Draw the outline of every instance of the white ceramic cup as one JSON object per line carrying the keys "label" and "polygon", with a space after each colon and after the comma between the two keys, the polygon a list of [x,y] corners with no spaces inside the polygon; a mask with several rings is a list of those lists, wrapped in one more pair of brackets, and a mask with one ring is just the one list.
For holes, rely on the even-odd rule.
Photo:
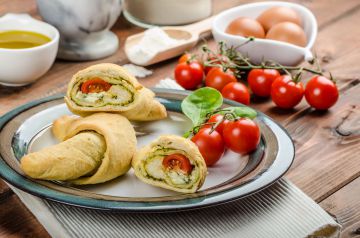
{"label": "white ceramic cup", "polygon": [[270,60],[275,61],[283,65],[292,66],[299,64],[304,59],[307,61],[313,59],[311,49],[315,41],[317,34],[317,23],[315,18],[311,11],[299,4],[284,2],[261,2],[249,4],[245,4],[222,12],[215,17],[213,22],[212,31],[214,37],[217,42],[223,41],[229,46],[238,46],[249,40],[247,38],[226,33],[224,32],[230,22],[239,17],[247,17],[255,19],[263,12],[271,7],[278,6],[282,6],[291,8],[298,12],[302,20],[302,26],[305,32],[307,39],[307,44],[305,47],[301,47],[288,43],[274,40],[264,39],[256,39],[238,48],[239,51],[244,55],[249,57],[253,62],[258,63],[264,60]]}
{"label": "white ceramic cup", "polygon": [[53,64],[57,53],[59,41],[59,33],[56,28],[48,24],[33,18],[27,14],[13,14],[9,13],[0,18],[0,31],[17,30],[30,31],[40,33],[48,37],[52,40],[45,44],[36,47],[21,49],[10,49],[0,48],[0,84],[8,86],[21,86],[29,84],[35,81],[47,72]]}

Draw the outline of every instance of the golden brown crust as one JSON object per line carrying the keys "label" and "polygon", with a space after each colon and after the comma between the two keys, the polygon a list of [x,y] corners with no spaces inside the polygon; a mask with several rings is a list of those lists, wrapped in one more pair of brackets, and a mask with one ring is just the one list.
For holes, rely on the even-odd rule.
{"label": "golden brown crust", "polygon": [[[96,113],[84,118],[71,116],[63,116],[56,120],[53,125],[53,132],[56,137],[64,142],[54,146],[24,157],[21,161],[25,173],[32,177],[51,180],[69,180],[75,184],[94,184],[108,181],[126,173],[131,166],[131,161],[136,149],[136,138],[134,129],[128,120],[124,117],[118,114],[104,113]],[[89,141],[89,133],[97,134],[98,136]],[[104,141],[104,145],[101,145],[101,140],[96,138],[100,136]],[[52,174],[47,174],[47,170],[52,170]],[[97,159],[99,156],[100,152],[101,160]],[[79,135],[87,135],[80,138]],[[94,166],[85,169],[86,166]],[[94,159],[100,163],[93,162]],[[39,167],[40,163],[44,167]],[[61,159],[61,164],[58,160]]]}
{"label": "golden brown crust", "polygon": [[87,176],[94,173],[101,163],[106,149],[106,144],[104,138],[96,132],[83,132],[61,143],[48,147],[36,152],[25,155],[21,160],[20,165],[25,174],[33,178],[49,180],[71,180],[83,176]]}

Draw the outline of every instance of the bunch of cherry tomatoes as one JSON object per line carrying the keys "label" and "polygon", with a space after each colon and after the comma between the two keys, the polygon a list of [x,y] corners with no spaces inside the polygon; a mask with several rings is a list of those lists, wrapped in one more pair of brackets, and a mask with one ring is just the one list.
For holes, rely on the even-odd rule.
{"label": "bunch of cherry tomatoes", "polygon": [[[313,76],[304,87],[302,82],[299,81],[300,77],[294,77],[289,74],[281,74],[282,70],[270,68],[265,65],[250,67],[247,73],[247,81],[248,87],[237,79],[236,65],[226,55],[206,56],[207,60],[204,62],[192,55],[187,53],[180,57],[174,73],[176,82],[184,88],[188,90],[192,90],[204,86],[211,87],[220,91],[224,98],[230,99],[246,105],[250,105],[250,90],[255,95],[259,97],[271,97],[272,101],[280,108],[289,109],[293,108],[300,103],[304,95],[309,105],[318,110],[326,110],[335,104],[338,99],[339,94],[336,84],[331,80],[321,74]],[[234,67],[227,67],[232,64]]]}
{"label": "bunch of cherry tomatoes", "polygon": [[[208,120],[191,139],[197,146],[205,161],[207,166],[214,165],[222,156],[226,148],[240,154],[247,154],[256,149],[256,148],[260,141],[260,130],[257,124],[252,120],[248,118],[239,118],[235,120],[229,120],[221,114],[213,114]],[[217,126],[214,128],[214,124]]]}

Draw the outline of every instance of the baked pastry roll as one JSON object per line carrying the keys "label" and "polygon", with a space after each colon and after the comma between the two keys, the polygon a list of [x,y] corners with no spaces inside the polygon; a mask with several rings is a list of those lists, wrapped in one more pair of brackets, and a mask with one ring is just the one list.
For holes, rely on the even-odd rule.
{"label": "baked pastry roll", "polygon": [[84,116],[97,112],[109,112],[120,113],[130,120],[145,121],[158,120],[166,117],[166,108],[154,98],[154,93],[150,90],[139,84],[136,78],[131,75],[124,69],[120,66],[113,64],[105,63],[103,64],[97,64],[80,71],[73,76],[68,86],[67,93],[65,97],[65,101],[68,107],[73,113]]}
{"label": "baked pastry roll", "polygon": [[137,152],[132,162],[132,166],[135,172],[135,174],[139,179],[148,184],[183,193],[195,193],[203,184],[208,171],[204,160],[195,144],[189,140],[179,136],[169,135],[160,137],[149,145],[144,147]]}
{"label": "baked pastry roll", "polygon": [[35,179],[68,181],[76,185],[101,183],[115,178],[126,173],[131,166],[131,161],[136,149],[136,138],[134,129],[128,120],[124,117],[117,114],[103,113],[96,113],[84,118],[72,116],[64,116],[60,118],[53,123],[53,132],[56,137],[63,142],[24,156],[21,160],[21,167],[25,174]]}

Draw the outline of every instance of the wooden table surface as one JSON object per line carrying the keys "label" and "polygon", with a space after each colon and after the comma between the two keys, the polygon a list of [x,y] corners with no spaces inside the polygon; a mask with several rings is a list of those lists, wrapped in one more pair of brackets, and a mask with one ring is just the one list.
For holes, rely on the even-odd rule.
{"label": "wooden table surface", "polygon": [[[343,225],[342,237],[360,237],[360,231],[360,93],[360,26],[360,0],[295,0],[295,2],[305,5],[314,13],[318,21],[319,32],[314,49],[324,69],[332,72],[337,80],[337,84],[340,89],[340,98],[336,105],[326,112],[317,112],[307,106],[305,100],[292,111],[285,111],[277,109],[270,100],[250,104],[255,108],[267,114],[283,125],[293,138],[296,148],[296,156],[295,161],[286,176],[290,180],[331,214],[335,216],[339,223]],[[120,48],[114,55],[100,60],[88,62],[80,62],[56,61],[51,70],[35,83],[26,87],[12,88],[0,86],[0,115],[16,107],[33,100],[61,92],[65,92],[66,84],[74,73],[87,66],[101,62],[111,62],[121,65],[128,62],[123,51],[123,44],[126,37],[143,30],[126,22],[121,16],[112,29],[120,39]],[[0,237],[49,237],[45,230],[4,182],[0,179]],[[9,12],[26,12],[39,18],[34,0],[0,0],[0,15]],[[172,75],[176,60],[170,60],[149,68],[155,72],[152,76],[140,80],[145,86],[153,86],[161,79]],[[230,0],[225,1],[214,0],[214,13],[247,2],[254,1]],[[210,38],[209,44],[214,47],[214,43]]]}

